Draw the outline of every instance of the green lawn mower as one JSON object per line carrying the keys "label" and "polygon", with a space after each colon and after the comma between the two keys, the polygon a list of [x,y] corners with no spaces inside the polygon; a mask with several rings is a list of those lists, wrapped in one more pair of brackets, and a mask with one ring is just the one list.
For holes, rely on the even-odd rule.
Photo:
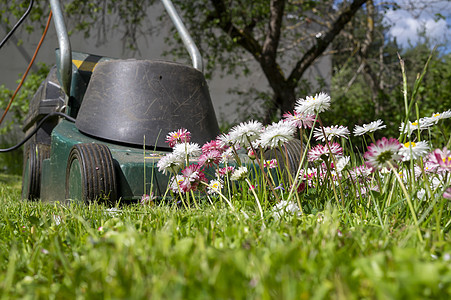
{"label": "green lawn mower", "polygon": [[215,139],[220,132],[203,72],[201,56],[170,0],[162,0],[193,61],[193,67],[177,63],[157,60],[116,59],[72,51],[59,1],[50,0],[59,46],[56,52],[56,63],[30,102],[30,110],[24,125],[25,134],[32,137],[24,144],[23,190],[22,195],[24,199],[60,200],[65,199],[88,201],[107,198],[110,202],[140,199],[145,194],[150,194],[150,183],[155,194],[160,196],[166,189],[169,177],[160,173],[156,167],[157,161],[171,150],[165,142],[165,135],[179,128],[185,128],[191,131],[191,141],[201,144]]}

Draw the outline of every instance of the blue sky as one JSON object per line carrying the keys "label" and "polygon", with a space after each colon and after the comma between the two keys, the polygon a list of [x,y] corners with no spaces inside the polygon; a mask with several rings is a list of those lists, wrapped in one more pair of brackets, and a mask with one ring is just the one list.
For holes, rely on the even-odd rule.
{"label": "blue sky", "polygon": [[[392,25],[388,33],[390,38],[396,37],[398,43],[405,48],[409,42],[414,45],[419,41],[418,32],[424,29],[427,35],[433,43],[446,43],[446,46],[439,48],[440,52],[445,53],[451,52],[451,0],[399,0],[395,2],[406,9],[390,10],[385,13],[385,23]],[[445,19],[438,19],[437,14],[441,14]]]}

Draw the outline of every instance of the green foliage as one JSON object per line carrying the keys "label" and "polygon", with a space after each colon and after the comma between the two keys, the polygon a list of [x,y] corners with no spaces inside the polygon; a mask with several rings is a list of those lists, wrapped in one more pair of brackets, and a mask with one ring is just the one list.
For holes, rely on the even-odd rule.
{"label": "green foliage", "polygon": [[[23,125],[25,116],[27,114],[30,101],[42,82],[46,77],[49,71],[49,67],[44,64],[38,64],[38,71],[29,73],[23,85],[12,103],[7,116],[0,128],[0,148],[7,148],[15,144],[22,139],[22,135],[19,133]],[[0,154],[0,172],[6,172],[12,174],[20,174],[22,171],[22,154],[20,150],[16,150],[16,151]],[[4,85],[0,85],[0,107],[2,112],[7,107],[14,92],[14,90],[9,90]],[[18,79],[17,83],[19,84],[21,79]]]}
{"label": "green foliage", "polygon": [[[10,121],[6,124],[2,124],[0,131],[1,134],[5,134],[11,131],[14,126],[22,126],[25,116],[28,112],[29,103],[39,87],[46,77],[50,69],[46,64],[40,63],[38,66],[38,70],[34,72],[32,71],[29,73],[25,81],[10,107],[8,114],[10,117]],[[2,109],[6,109],[14,92],[14,90],[7,89],[4,85],[0,85],[0,106]],[[20,75],[17,84],[21,82],[22,75]]]}
{"label": "green foliage", "polygon": [[[383,78],[390,87],[382,91],[374,99],[370,92],[367,81],[361,73],[356,75],[354,66],[344,65],[335,65],[337,69],[332,81],[332,94],[335,99],[330,111],[324,114],[324,118],[328,123],[346,125],[351,130],[357,125],[366,124],[381,118],[387,126],[387,130],[384,130],[384,136],[399,137],[399,127],[404,120],[405,112],[402,88],[402,79],[400,75],[400,64],[397,55],[391,50],[392,55],[386,57],[385,66],[387,74],[393,74]],[[440,55],[437,51],[431,53],[430,47],[424,43],[415,47],[407,49],[402,53],[402,57],[405,62],[408,86],[413,87],[415,82],[430,55],[431,57],[427,72],[416,96],[416,101],[420,110],[420,117],[429,117],[433,114],[451,109],[451,85],[451,54]],[[446,142],[441,135],[434,135],[434,143],[441,140],[444,142],[435,144],[440,145]],[[415,107],[412,107],[410,121],[416,121]],[[450,132],[451,124],[445,120],[443,130]],[[376,138],[381,138],[381,133],[376,132]],[[350,85],[352,79],[356,80]]]}

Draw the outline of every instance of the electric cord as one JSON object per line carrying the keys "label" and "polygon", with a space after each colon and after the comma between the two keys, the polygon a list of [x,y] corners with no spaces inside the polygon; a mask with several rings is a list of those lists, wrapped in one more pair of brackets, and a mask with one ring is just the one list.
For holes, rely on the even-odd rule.
{"label": "electric cord", "polygon": [[51,10],[47,21],[46,26],[39,42],[36,48],[33,56],[25,72],[22,77],[22,78],[13,95],[10,100],[8,105],[3,113],[3,114],[0,120],[0,125],[1,125],[13,102],[15,98],[15,97],[22,86],[34,62],[43,42],[48,30],[52,16],[52,12]]}
{"label": "electric cord", "polygon": [[49,119],[55,116],[59,116],[64,118],[69,121],[75,123],[76,120],[68,115],[64,113],[60,112],[54,112],[47,115],[42,119],[40,121],[37,125],[35,129],[30,133],[19,143],[12,147],[5,149],[0,149],[0,153],[8,152],[16,150],[32,137],[45,122]]}
{"label": "electric cord", "polygon": [[6,42],[12,35],[15,31],[21,24],[29,14],[31,11],[34,2],[35,1],[31,0],[29,4],[29,6],[25,12],[19,20],[14,26],[7,34],[4,39],[0,42],[0,50]]}

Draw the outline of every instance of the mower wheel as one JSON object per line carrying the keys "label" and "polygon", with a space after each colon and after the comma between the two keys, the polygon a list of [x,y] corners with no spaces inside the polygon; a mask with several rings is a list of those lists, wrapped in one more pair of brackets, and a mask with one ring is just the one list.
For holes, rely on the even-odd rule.
{"label": "mower wheel", "polygon": [[41,171],[42,167],[42,161],[47,158],[49,158],[50,150],[50,146],[48,145],[31,143],[27,148],[24,158],[23,176],[22,191],[22,199],[33,200],[37,200],[40,196]]}
{"label": "mower wheel", "polygon": [[[280,148],[269,149],[264,152],[264,160],[270,160],[276,158],[281,165],[287,160],[289,170],[292,176],[296,176],[295,175],[299,166],[300,161],[302,157],[303,151],[305,151],[305,144],[304,147],[299,139],[294,139],[284,144],[281,148],[283,153],[281,153]],[[285,166],[280,165],[283,172],[285,170]]]}
{"label": "mower wheel", "polygon": [[108,200],[114,203],[117,199],[117,189],[116,178],[113,160],[111,153],[108,147],[102,144],[88,143],[86,144],[77,144],[72,147],[69,155],[66,172],[66,199],[79,200],[86,202],[99,200],[98,201]]}

